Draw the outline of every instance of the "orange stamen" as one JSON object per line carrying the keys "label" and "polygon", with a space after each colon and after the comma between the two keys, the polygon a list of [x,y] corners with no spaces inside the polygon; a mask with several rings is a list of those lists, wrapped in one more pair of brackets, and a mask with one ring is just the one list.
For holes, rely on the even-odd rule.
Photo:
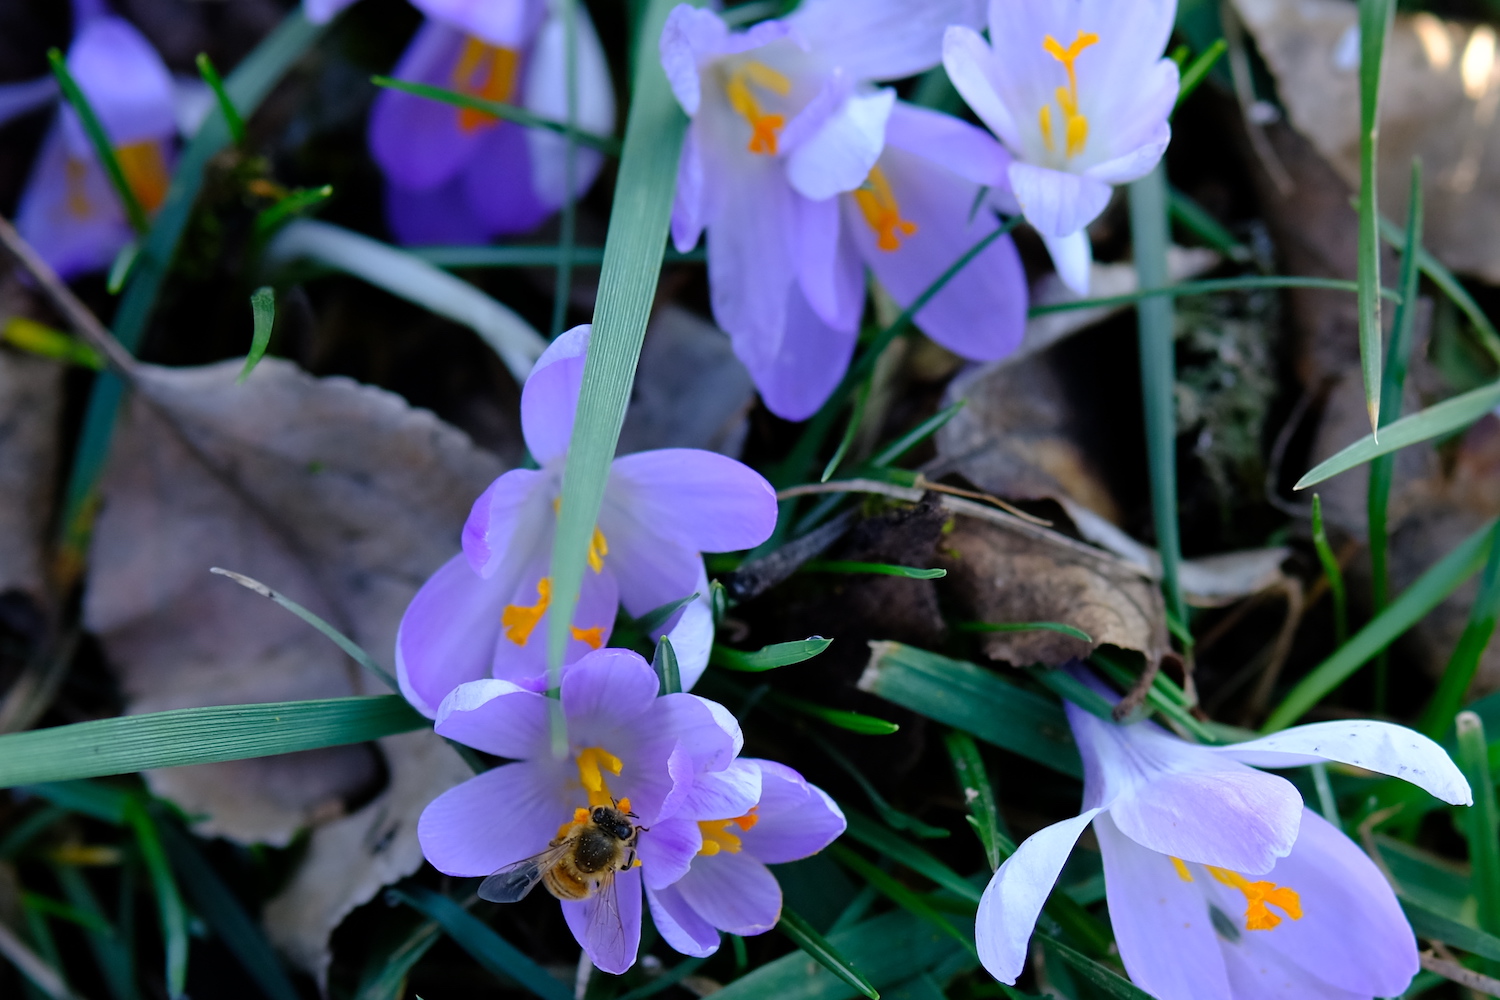
{"label": "orange stamen", "polygon": [[901,238],[913,235],[917,230],[916,224],[902,218],[899,205],[889,182],[878,164],[871,169],[865,185],[851,192],[866,222],[877,235],[877,247],[887,253],[901,248]]}
{"label": "orange stamen", "polygon": [[752,153],[762,155],[776,155],[779,150],[779,134],[785,128],[786,120],[784,115],[764,112],[751,89],[752,85],[781,97],[789,96],[792,82],[784,75],[759,62],[746,61],[734,70],[726,84],[726,93],[732,108],[745,119],[752,129],[748,149]]}
{"label": "orange stamen", "polygon": [[530,636],[545,613],[550,603],[551,589],[550,578],[544,577],[536,583],[539,600],[531,606],[507,605],[502,612],[501,623],[507,638],[518,645],[523,647],[527,645]]}
{"label": "orange stamen", "polygon": [[1240,891],[1246,898],[1246,926],[1248,930],[1271,930],[1283,922],[1280,916],[1268,909],[1268,905],[1277,907],[1293,920],[1300,920],[1303,915],[1299,895],[1295,890],[1266,881],[1252,882],[1235,872],[1211,866],[1206,866],[1208,871],[1215,879]]}
{"label": "orange stamen", "polygon": [[[509,103],[514,93],[519,68],[520,54],[516,50],[490,45],[472,36],[467,36],[458,61],[451,76],[451,82],[454,89],[471,96],[498,103]],[[500,121],[495,116],[470,108],[458,110],[460,129],[465,132],[491,127]]]}

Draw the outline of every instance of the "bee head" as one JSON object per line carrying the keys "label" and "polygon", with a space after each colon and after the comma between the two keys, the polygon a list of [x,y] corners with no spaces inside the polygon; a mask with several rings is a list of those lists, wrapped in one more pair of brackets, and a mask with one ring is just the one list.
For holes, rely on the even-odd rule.
{"label": "bee head", "polygon": [[611,806],[599,806],[594,808],[591,817],[594,824],[607,831],[619,840],[628,840],[633,836],[635,828],[629,818],[635,814],[623,812],[619,809]]}

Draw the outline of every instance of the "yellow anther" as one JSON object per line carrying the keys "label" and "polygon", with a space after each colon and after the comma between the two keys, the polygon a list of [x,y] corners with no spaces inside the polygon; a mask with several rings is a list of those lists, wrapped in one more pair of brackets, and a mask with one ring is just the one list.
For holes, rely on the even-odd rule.
{"label": "yellow anther", "polygon": [[789,96],[792,84],[789,78],[761,63],[752,60],[741,63],[730,75],[726,85],[726,94],[734,111],[742,116],[750,126],[752,134],[748,146],[750,152],[763,155],[777,155],[780,133],[787,121],[783,115],[764,112],[751,89],[752,85],[781,97]]}
{"label": "yellow anther", "polygon": [[544,577],[537,582],[538,601],[531,606],[507,605],[502,612],[501,622],[506,638],[522,647],[526,646],[530,636],[545,613],[550,603],[551,589],[550,578]]}
{"label": "yellow anther", "polygon": [[737,821],[731,819],[698,822],[703,842],[699,854],[712,857],[722,852],[739,853],[742,848],[741,838],[727,829]]}
{"label": "yellow anther", "polygon": [[584,807],[577,807],[575,811],[573,818],[559,827],[557,835],[560,838],[567,835],[573,829],[588,822],[591,815],[591,810]]}
{"label": "yellow anther", "polygon": [[[1076,60],[1083,51],[1099,42],[1099,35],[1080,30],[1072,44],[1065,48],[1050,34],[1044,37],[1043,47],[1050,55],[1064,66],[1068,79],[1068,86],[1056,88],[1055,96],[1064,118],[1065,156],[1070,159],[1082,152],[1086,146],[1089,130],[1087,118],[1079,112]],[[1044,105],[1038,114],[1044,144],[1049,152],[1055,151],[1050,108]]]}
{"label": "yellow anther", "polygon": [[1282,923],[1282,918],[1268,908],[1268,904],[1277,907],[1293,920],[1300,920],[1303,915],[1299,895],[1295,890],[1266,881],[1252,882],[1235,872],[1211,866],[1206,866],[1209,873],[1218,881],[1239,890],[1246,897],[1246,930],[1270,930]]}
{"label": "yellow anther", "polygon": [[163,202],[170,184],[170,178],[160,142],[147,140],[116,147],[115,154],[127,183],[137,200],[147,212],[154,212]]}
{"label": "yellow anther", "polygon": [[902,218],[899,205],[888,180],[878,165],[871,169],[864,185],[852,192],[856,202],[866,222],[877,235],[877,247],[883,251],[890,252],[901,248],[901,237],[909,237],[917,231],[917,225]]}
{"label": "yellow anther", "polygon": [[613,801],[604,777],[605,772],[618,776],[621,772],[623,765],[619,758],[598,747],[589,747],[579,752],[576,760],[580,783],[588,795],[590,806],[612,805]]}
{"label": "yellow anther", "polygon": [[602,572],[604,557],[609,553],[608,545],[605,537],[601,530],[596,526],[591,537],[588,555],[588,564],[596,574]]}
{"label": "yellow anther", "polygon": [[594,650],[601,648],[603,644],[603,626],[598,626],[581,629],[575,626],[570,626],[570,632],[573,640],[584,642]]}
{"label": "yellow anther", "polygon": [[[452,88],[468,95],[499,103],[507,103],[513,98],[518,73],[520,56],[517,50],[489,45],[472,36],[466,36],[458,61],[451,75]],[[480,111],[464,108],[458,110],[460,130],[470,132],[497,124],[499,119]]]}
{"label": "yellow anther", "polygon": [[1179,878],[1185,882],[1193,882],[1194,879],[1186,864],[1180,859],[1176,857],[1171,857],[1170,859]]}
{"label": "yellow anther", "polygon": [[67,204],[69,213],[78,219],[88,219],[93,213],[93,208],[88,197],[85,186],[88,175],[88,164],[82,160],[70,157],[66,163],[65,170],[66,174]]}

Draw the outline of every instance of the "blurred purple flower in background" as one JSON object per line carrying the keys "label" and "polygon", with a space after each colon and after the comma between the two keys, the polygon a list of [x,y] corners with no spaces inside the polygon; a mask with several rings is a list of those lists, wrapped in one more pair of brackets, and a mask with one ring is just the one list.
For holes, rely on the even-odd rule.
{"label": "blurred purple flower in background", "polygon": [[331,20],[356,0],[304,0],[303,9],[309,21],[316,24],[324,24]]}
{"label": "blurred purple flower in background", "polygon": [[[771,410],[786,419],[805,419],[825,401],[848,367],[864,305],[864,264],[871,266],[898,302],[906,306],[996,223],[983,212],[971,222],[980,185],[1006,189],[1009,161],[996,143],[954,119],[895,104],[894,90],[874,88],[872,81],[899,79],[928,69],[940,62],[942,33],[950,23],[978,24],[981,4],[967,0],[810,0],[787,18],[733,33],[716,14],[683,5],[671,12],[659,44],[663,65],[680,105],[693,119],[682,154],[672,226],[676,247],[689,250],[707,229],[712,309]],[[1025,287],[1019,259],[1008,237],[997,241],[920,313],[917,324],[930,336],[970,358],[996,358],[1013,350],[1024,328]]]}
{"label": "blurred purple flower in background", "polygon": [[[133,193],[148,213],[158,208],[167,194],[177,124],[173,82],[165,64],[146,38],[133,25],[111,13],[101,0],[74,0],[75,35],[67,54],[68,67],[101,123]],[[133,236],[124,209],[75,111],[63,102],[57,119],[47,134],[18,205],[16,224],[22,235],[64,279],[106,268]],[[0,100],[0,120],[34,109],[56,93],[48,80],[7,87],[7,99]]]}
{"label": "blurred purple flower in background", "polygon": [[[574,146],[572,192],[568,192],[567,138],[545,129],[529,128],[399,91],[385,90],[378,95],[371,116],[368,138],[372,155],[385,174],[387,220],[395,236],[402,243],[479,243],[494,236],[530,231],[592,184],[603,162],[597,150]],[[427,17],[394,70],[393,76],[515,105],[557,122],[569,120],[567,26],[556,2],[545,0],[412,0]],[[582,3],[573,5],[576,47],[576,127],[583,131],[609,135],[615,123],[615,99],[603,50]]]}
{"label": "blurred purple flower in background", "polygon": [[1122,960],[1133,981],[1162,1000],[1248,1000],[1274,995],[1346,998],[1400,995],[1418,968],[1415,939],[1384,876],[1350,839],[1304,807],[1295,785],[1254,767],[1288,767],[1334,761],[1401,778],[1452,804],[1471,804],[1470,786],[1442,748],[1423,735],[1393,724],[1363,720],[1315,723],[1227,747],[1189,744],[1149,722],[1117,726],[1068,703],[1066,712],[1085,765],[1084,813],[1034,833],[994,875],[981,900],[975,931],[979,954],[988,972],[1011,985],[1021,973],[1036,920],[1077,839],[1092,821],[1103,856],[1108,904]]}
{"label": "blurred purple flower in background", "polygon": [[[591,327],[579,326],[559,337],[541,356],[523,388],[521,410],[524,437],[539,469],[515,469],[503,475],[477,500],[462,535],[463,550],[427,581],[408,607],[398,631],[396,661],[402,691],[417,709],[432,717],[445,696],[461,683],[494,676],[537,688],[546,681],[546,620],[551,597],[549,572],[559,497]],[[774,490],[759,474],[727,456],[694,449],[665,449],[625,455],[614,461],[590,552],[567,655],[570,661],[608,642],[619,605],[635,617],[707,589],[701,552],[745,550],[767,539],[778,516]],[[680,667],[684,688],[695,682],[705,668],[712,625],[705,604],[696,601],[669,619],[668,627],[693,630],[700,638],[690,648],[680,643]]]}
{"label": "blurred purple flower in background", "polygon": [[641,846],[643,860],[650,862],[643,873],[653,921],[667,943],[681,953],[699,957],[713,954],[719,948],[719,930],[743,936],[761,934],[775,926],[781,914],[782,896],[779,884],[766,865],[801,860],[823,849],[845,831],[844,815],[830,797],[791,768],[771,761],[746,759],[740,763],[756,766],[761,775],[759,801],[750,811],[726,818],[705,809],[685,810],[655,825]]}
{"label": "blurred purple flower in background", "polygon": [[952,82],[978,116],[1018,159],[1009,169],[1010,185],[1027,219],[1047,243],[1061,278],[1079,294],[1086,294],[1091,252],[1085,227],[1103,211],[1111,196],[1111,186],[1135,180],[1152,171],[1170,142],[1169,118],[1179,90],[1177,64],[1161,57],[1174,23],[1176,0],[1005,0],[989,4],[989,43],[970,27],[954,24],[944,38],[943,61]]}
{"label": "blurred purple flower in background", "polygon": [[502,680],[473,681],[458,688],[444,700],[434,728],[442,736],[515,762],[491,769],[438,796],[422,813],[418,833],[425,856],[439,870],[458,877],[482,877],[541,852],[584,809],[618,802],[639,818],[639,865],[615,875],[613,889],[561,904],[570,929],[598,969],[619,974],[634,964],[640,936],[642,874],[649,878],[657,857],[646,848],[657,825],[682,811],[744,815],[761,796],[760,768],[734,760],[741,747],[740,727],[723,707],[689,694],[658,695],[658,679],[649,665],[633,651],[606,648],[589,654],[564,671],[559,698],[568,741],[568,754],[560,760],[552,752],[550,726],[555,701]]}

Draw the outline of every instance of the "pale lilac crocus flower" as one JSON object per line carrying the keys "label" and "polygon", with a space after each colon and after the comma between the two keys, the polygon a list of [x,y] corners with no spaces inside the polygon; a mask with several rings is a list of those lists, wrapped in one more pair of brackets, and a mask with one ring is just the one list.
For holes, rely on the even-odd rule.
{"label": "pale lilac crocus flower", "polygon": [[747,812],[728,817],[712,803],[683,811],[653,827],[651,839],[642,842],[643,861],[652,862],[644,872],[647,898],[655,925],[669,945],[683,954],[704,957],[718,951],[720,931],[749,937],[772,929],[780,918],[782,896],[779,884],[767,866],[799,860],[819,852],[845,831],[846,820],[833,799],[794,770],[774,761],[749,759],[761,773],[760,800]]}
{"label": "pale lilac crocus flower", "polygon": [[[67,55],[68,67],[101,123],[132,191],[148,214],[159,207],[167,194],[176,128],[173,79],[158,53],[133,25],[110,12],[100,0],[74,0],[75,34]],[[18,231],[59,274],[67,278],[108,267],[133,236],[122,204],[74,110],[63,101],[58,119],[46,135],[19,204],[16,220]]]}
{"label": "pale lilac crocus flower", "polygon": [[435,725],[438,734],[514,762],[487,771],[440,795],[422,813],[417,831],[426,859],[439,870],[458,877],[486,877],[505,866],[538,854],[585,809],[615,803],[635,814],[642,829],[637,842],[639,865],[616,875],[612,896],[619,913],[617,921],[605,893],[561,904],[570,930],[598,968],[618,975],[634,964],[640,937],[642,873],[649,876],[657,857],[647,847],[657,826],[682,810],[740,815],[748,811],[761,795],[761,769],[735,759],[743,742],[738,725],[724,707],[689,694],[658,695],[658,677],[641,657],[625,649],[604,649],[589,654],[564,670],[559,694],[569,750],[561,760],[553,754],[550,725],[555,701],[505,681],[483,680],[461,685],[444,700]]}
{"label": "pale lilac crocus flower", "polygon": [[[712,310],[773,413],[803,420],[822,404],[847,370],[864,304],[864,266],[870,266],[900,304],[907,305],[996,224],[988,212],[973,212],[980,185],[1006,188],[1009,161],[999,146],[956,120],[896,104],[893,90],[872,83],[913,75],[938,63],[943,28],[954,23],[978,23],[980,6],[970,0],[810,0],[789,17],[733,33],[714,13],[681,5],[669,15],[660,43],[662,63],[680,105],[693,118],[682,153],[672,227],[676,247],[689,250],[706,229]],[[1002,237],[916,317],[923,331],[966,357],[990,359],[1009,353],[1020,339],[1025,311],[1024,279],[1013,244]]]}
{"label": "pale lilac crocus flower", "polygon": [[[567,187],[569,147],[566,138],[546,129],[526,128],[483,114],[393,90],[383,90],[376,99],[368,129],[371,154],[386,176],[386,217],[395,237],[403,243],[477,243],[495,236],[529,231],[591,186],[603,162],[600,152],[576,145],[572,151],[572,190]],[[516,105],[554,122],[569,120],[567,26],[557,3],[546,0],[412,0],[427,17],[394,70],[395,77]],[[582,131],[609,135],[615,124],[614,95],[602,46],[582,3],[575,3],[575,124]]]}
{"label": "pale lilac crocus flower", "polygon": [[304,0],[303,10],[308,20],[315,24],[324,24],[330,21],[349,6],[353,4],[356,0]]}
{"label": "pale lilac crocus flower", "polygon": [[[522,390],[522,433],[539,469],[516,469],[502,475],[477,500],[462,535],[462,551],[426,581],[405,612],[397,635],[396,670],[402,691],[415,707],[431,718],[446,695],[461,683],[491,676],[538,688],[545,683],[547,622],[551,597],[550,564],[560,493],[591,327],[579,326],[559,337],[540,357]],[[615,458],[591,546],[566,658],[570,661],[608,642],[619,606],[635,617],[696,594],[708,597],[701,552],[747,550],[769,537],[778,515],[774,490],[759,474],[727,456],[694,449],[661,449]],[[694,601],[669,619],[684,686],[689,688],[706,666],[713,625],[705,602]]]}
{"label": "pale lilac crocus flower", "polygon": [[1135,180],[1152,171],[1170,142],[1169,118],[1179,90],[1179,72],[1173,60],[1161,58],[1174,23],[1176,0],[990,0],[988,42],[966,25],[947,29],[942,60],[953,84],[971,108],[1017,158],[1009,171],[1011,187],[1027,219],[1047,243],[1061,278],[1079,294],[1086,294],[1091,251],[1085,227],[1106,208],[1114,186]]}
{"label": "pale lilac crocus flower", "polygon": [[1257,1000],[1272,995],[1349,1000],[1400,995],[1419,966],[1414,937],[1382,873],[1350,839],[1305,807],[1292,783],[1255,767],[1288,767],[1335,761],[1402,778],[1455,805],[1473,802],[1468,784],[1440,745],[1405,727],[1369,720],[1326,722],[1300,726],[1244,743],[1214,747],[1187,743],[1149,722],[1116,726],[1068,703],[1067,715],[1085,765],[1084,812],[1032,835],[998,870],[982,896],[975,936],[982,963],[997,979],[1013,985],[1022,970],[1037,917],[1079,835],[1092,822],[1103,857],[1108,905],[1122,961],[1134,982],[1161,1000]]}

